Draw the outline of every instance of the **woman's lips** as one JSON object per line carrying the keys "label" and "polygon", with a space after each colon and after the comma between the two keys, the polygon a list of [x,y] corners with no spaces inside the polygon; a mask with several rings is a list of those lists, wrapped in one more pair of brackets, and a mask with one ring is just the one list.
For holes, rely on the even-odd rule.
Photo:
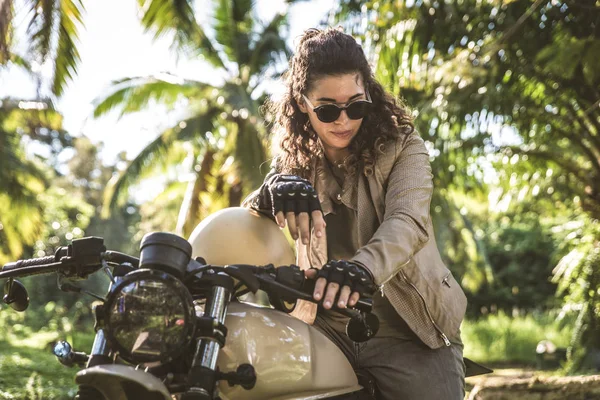
{"label": "woman's lips", "polygon": [[352,130],[345,130],[347,131],[333,132],[331,133],[337,137],[342,138],[346,138],[352,135]]}

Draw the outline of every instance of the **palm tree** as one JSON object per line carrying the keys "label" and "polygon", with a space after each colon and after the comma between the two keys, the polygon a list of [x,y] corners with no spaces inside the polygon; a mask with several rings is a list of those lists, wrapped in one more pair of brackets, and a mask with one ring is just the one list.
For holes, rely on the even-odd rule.
{"label": "palm tree", "polygon": [[[62,116],[55,110],[51,100],[46,98],[30,100],[10,98],[0,98],[0,264],[20,257],[27,246],[31,246],[39,237],[44,228],[43,209],[39,197],[48,186],[48,175],[43,165],[44,161],[27,153],[24,146],[28,142],[38,142],[49,146],[55,154],[70,140],[62,128]],[[0,71],[10,64],[20,67],[32,74],[32,78],[40,83],[39,76],[31,72],[33,64],[41,65],[50,62],[55,67],[51,85],[53,94],[59,96],[63,93],[66,82],[75,72],[79,57],[75,44],[83,6],[76,0],[27,1],[23,9],[29,9],[29,21],[26,40],[29,47],[25,57],[13,51],[15,7],[12,0],[0,1]],[[53,146],[55,139],[61,143],[60,149]]]}
{"label": "palm tree", "polygon": [[140,111],[152,100],[169,106],[184,99],[187,106],[187,117],[162,133],[136,156],[122,173],[110,182],[106,195],[106,203],[108,211],[127,196],[127,189],[141,177],[151,165],[168,165],[168,156],[182,142],[187,142],[189,184],[180,209],[177,227],[179,233],[188,234],[207,210],[229,205],[239,205],[243,194],[261,183],[263,175],[260,168],[266,157],[267,130],[259,109],[263,99],[259,86],[269,76],[276,74],[278,62],[286,60],[288,50],[281,32],[287,23],[285,15],[278,14],[266,23],[259,22],[255,15],[254,4],[249,0],[216,0],[212,2],[214,16],[209,27],[212,37],[208,37],[204,28],[196,23],[191,9],[186,2],[181,2],[186,8],[176,17],[172,14],[161,12],[162,2],[147,0],[145,6],[146,13],[141,21],[158,36],[167,33],[174,34],[175,44],[189,55],[198,55],[211,64],[225,79],[219,84],[197,80],[186,80],[167,74],[144,77],[129,77],[113,83],[111,93],[96,102],[94,116],[100,116],[114,109],[120,109],[122,114]]}
{"label": "palm tree", "polygon": [[42,65],[48,62],[53,63],[54,71],[51,84],[52,93],[57,96],[61,96],[66,86],[67,81],[75,75],[80,58],[76,43],[79,29],[83,22],[82,16],[84,9],[82,0],[31,0],[25,1],[24,7],[28,12],[29,21],[26,40],[29,46],[27,57],[18,57],[13,53],[14,35],[14,22],[15,8],[12,0],[5,0],[0,3],[0,66],[5,65],[9,61],[17,62],[24,59],[33,64]]}
{"label": "palm tree", "polygon": [[21,256],[25,245],[32,245],[43,228],[42,207],[37,197],[46,189],[48,177],[40,160],[27,154],[25,150],[25,141],[32,141],[49,144],[58,139],[64,144],[69,138],[62,129],[62,117],[53,108],[50,101],[27,101],[5,98],[0,100],[0,265]]}

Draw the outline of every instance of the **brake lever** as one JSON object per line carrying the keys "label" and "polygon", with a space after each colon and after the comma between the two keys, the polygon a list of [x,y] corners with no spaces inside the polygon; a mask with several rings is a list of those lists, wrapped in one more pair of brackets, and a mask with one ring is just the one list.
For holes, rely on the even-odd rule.
{"label": "brake lever", "polygon": [[64,276],[59,274],[57,278],[57,285],[60,290],[65,292],[82,293],[86,294],[105,303],[106,299],[101,296],[75,285],[70,282],[66,281]]}
{"label": "brake lever", "polygon": [[260,269],[257,267],[252,265],[240,264],[234,264],[226,266],[225,271],[228,275],[238,280],[244,284],[252,293],[256,293],[260,288],[260,282],[255,273]]}

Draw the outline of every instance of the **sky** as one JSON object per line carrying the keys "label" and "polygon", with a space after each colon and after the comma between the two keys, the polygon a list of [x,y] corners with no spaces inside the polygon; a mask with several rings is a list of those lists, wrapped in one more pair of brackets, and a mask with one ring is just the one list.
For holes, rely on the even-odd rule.
{"label": "sky", "polygon": [[[94,99],[106,92],[112,81],[128,77],[145,76],[167,72],[186,78],[211,81],[218,78],[210,67],[198,60],[178,59],[173,51],[169,49],[170,43],[167,38],[154,39],[152,33],[145,33],[139,22],[137,4],[134,0],[103,0],[84,2],[86,9],[84,16],[85,27],[80,33],[78,48],[82,57],[77,74],[57,103],[57,108],[64,116],[64,128],[73,136],[86,135],[96,143],[103,142],[102,159],[108,163],[114,162],[118,153],[125,150],[129,158],[133,157],[165,128],[175,122],[175,116],[167,114],[159,106],[151,107],[146,111],[119,118],[117,111],[95,120],[91,115]],[[334,4],[334,0],[311,0],[291,6],[289,15],[290,27],[290,47],[294,40],[304,29],[317,26]],[[36,91],[35,83],[25,72],[13,68],[0,72],[0,98],[8,96],[29,99],[35,97]],[[256,0],[259,17],[267,20],[276,13],[285,10],[285,0]],[[197,1],[201,22],[210,17],[210,11],[206,10],[206,0]],[[21,12],[17,17],[17,25],[22,29],[26,17]],[[15,2],[17,11],[23,7],[23,0]],[[40,66],[41,73],[47,77],[50,71]]]}

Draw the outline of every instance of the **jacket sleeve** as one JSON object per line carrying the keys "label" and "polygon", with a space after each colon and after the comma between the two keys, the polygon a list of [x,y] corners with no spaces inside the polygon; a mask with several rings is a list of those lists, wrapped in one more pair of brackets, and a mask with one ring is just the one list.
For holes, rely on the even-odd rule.
{"label": "jacket sleeve", "polygon": [[404,145],[396,153],[395,161],[389,176],[387,188],[385,195],[385,210],[382,222],[369,242],[358,250],[352,260],[363,265],[371,272],[376,284],[381,285],[393,277],[404,266],[410,261],[411,257],[423,247],[429,239],[427,227],[430,222],[430,205],[433,189],[432,175],[428,152],[423,140],[414,132],[404,141]]}

